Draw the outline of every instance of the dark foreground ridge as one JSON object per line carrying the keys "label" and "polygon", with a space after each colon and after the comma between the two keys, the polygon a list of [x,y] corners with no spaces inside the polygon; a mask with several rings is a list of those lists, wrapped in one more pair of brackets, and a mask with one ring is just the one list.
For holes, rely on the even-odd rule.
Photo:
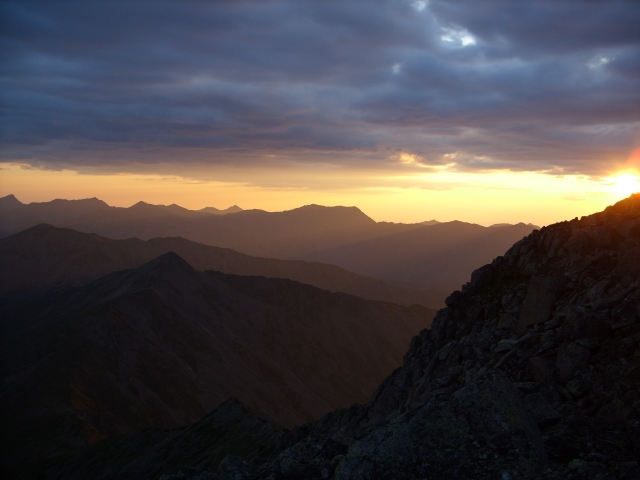
{"label": "dark foreground ridge", "polygon": [[[223,424],[229,429],[239,428],[235,435],[255,433],[242,453],[231,441],[186,442],[187,430],[164,434],[153,443],[141,434],[118,438],[112,444],[97,444],[73,459],[57,473],[69,477],[79,473],[96,478],[130,477],[132,473],[171,480],[186,479],[417,479],[422,478],[495,479],[630,479],[639,477],[637,458],[640,452],[640,350],[640,195],[635,195],[597,214],[543,228],[514,245],[505,255],[473,273],[471,281],[447,299],[447,307],[438,312],[432,326],[415,337],[401,367],[383,382],[366,405],[357,405],[329,414],[318,421],[292,430],[259,435],[265,425],[247,427],[249,414],[245,412]],[[190,427],[199,432],[208,425],[219,430],[223,427],[208,416]],[[168,435],[179,436],[185,450],[167,446]],[[122,452],[133,445],[144,446],[125,461]],[[217,459],[225,459],[213,461],[205,452],[214,452]]]}

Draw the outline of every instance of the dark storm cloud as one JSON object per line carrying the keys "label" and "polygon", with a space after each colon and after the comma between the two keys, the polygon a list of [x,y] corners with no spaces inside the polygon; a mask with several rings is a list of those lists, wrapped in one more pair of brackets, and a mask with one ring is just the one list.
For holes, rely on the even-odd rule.
{"label": "dark storm cloud", "polygon": [[416,154],[428,165],[455,162],[463,169],[502,168],[593,173],[604,172],[638,146],[640,126],[640,6],[639,2],[453,1],[410,2],[396,1],[274,2],[3,2],[0,14],[2,138],[1,158],[41,165],[89,165],[110,162],[124,170],[129,162],[175,161],[248,163],[264,161],[264,153],[291,159],[389,165],[399,151]]}

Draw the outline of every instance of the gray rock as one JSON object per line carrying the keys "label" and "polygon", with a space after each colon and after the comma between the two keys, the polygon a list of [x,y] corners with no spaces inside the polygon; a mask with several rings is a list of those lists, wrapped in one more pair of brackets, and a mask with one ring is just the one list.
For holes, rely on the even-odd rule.
{"label": "gray rock", "polygon": [[556,302],[562,293],[563,288],[566,283],[566,278],[563,275],[554,277],[532,277],[519,319],[518,328],[521,332],[529,326],[546,322],[554,308]]}
{"label": "gray rock", "polygon": [[534,378],[537,382],[545,384],[549,384],[553,382],[554,378],[554,366],[552,362],[549,358],[541,356],[537,356],[529,359],[528,364],[530,370]]}
{"label": "gray rock", "polygon": [[541,427],[550,425],[556,423],[562,416],[550,406],[545,397],[539,393],[533,393],[525,397],[523,401],[525,407],[530,414],[537,425]]}
{"label": "gray rock", "polygon": [[589,350],[579,346],[576,342],[571,342],[560,345],[556,362],[556,371],[560,382],[565,383],[572,379],[576,372],[587,368],[588,366],[590,355]]}
{"label": "gray rock", "polygon": [[496,353],[502,352],[510,350],[519,343],[516,339],[503,339],[497,344],[493,351]]}
{"label": "gray rock", "polygon": [[456,345],[458,341],[451,341],[446,345],[438,352],[438,356],[439,360],[444,361],[447,357],[451,351]]}
{"label": "gray rock", "polygon": [[350,450],[337,469],[334,479],[409,478],[503,478],[506,471],[512,478],[530,478],[543,472],[547,465],[547,457],[538,428],[525,409],[513,384],[500,371],[490,371],[487,376],[480,378],[458,391],[449,399],[435,400],[424,405],[419,412],[406,421],[399,420],[382,429],[377,430],[365,438]]}

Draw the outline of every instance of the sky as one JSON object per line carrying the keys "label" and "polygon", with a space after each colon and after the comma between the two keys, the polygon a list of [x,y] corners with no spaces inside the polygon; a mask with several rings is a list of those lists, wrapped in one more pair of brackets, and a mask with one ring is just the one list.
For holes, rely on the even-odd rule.
{"label": "sky", "polygon": [[463,220],[483,224],[524,221],[541,225],[592,213],[640,189],[640,1],[412,1],[403,0],[154,2],[31,2],[0,2],[0,196],[13,193],[23,202],[96,196],[113,205],[128,206],[140,200],[196,208],[207,206],[283,210],[307,204],[356,205],[374,219],[399,222]]}

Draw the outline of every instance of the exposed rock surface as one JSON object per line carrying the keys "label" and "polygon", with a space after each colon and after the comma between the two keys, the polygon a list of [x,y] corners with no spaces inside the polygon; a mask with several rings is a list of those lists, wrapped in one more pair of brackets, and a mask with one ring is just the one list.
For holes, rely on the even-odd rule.
{"label": "exposed rock surface", "polygon": [[138,268],[110,274],[85,286],[58,290],[0,310],[0,350],[2,354],[0,400],[2,431],[2,466],[14,479],[19,472],[33,472],[83,446],[109,437],[148,428],[175,428],[198,420],[233,395],[258,414],[281,426],[292,427],[318,418],[332,410],[366,400],[379,383],[400,363],[414,332],[430,324],[429,310],[420,306],[405,307],[391,303],[369,301],[349,295],[330,292],[289,280],[229,275],[214,271],[198,272],[174,253],[168,253]]}
{"label": "exposed rock surface", "polygon": [[[638,460],[640,452],[640,274],[640,195],[635,195],[597,214],[543,228],[514,245],[504,256],[474,272],[470,282],[447,299],[447,307],[438,313],[431,327],[414,338],[401,366],[381,384],[368,403],[333,412],[316,422],[283,434],[267,459],[230,456],[216,466],[196,470],[186,461],[183,469],[166,466],[164,479],[370,479],[385,478],[408,479],[435,478],[639,479]],[[540,278],[564,278],[539,295],[554,302],[541,302],[545,314],[533,312],[535,321],[520,323],[528,292],[540,289]],[[99,471],[102,467],[99,461],[92,466]]]}

